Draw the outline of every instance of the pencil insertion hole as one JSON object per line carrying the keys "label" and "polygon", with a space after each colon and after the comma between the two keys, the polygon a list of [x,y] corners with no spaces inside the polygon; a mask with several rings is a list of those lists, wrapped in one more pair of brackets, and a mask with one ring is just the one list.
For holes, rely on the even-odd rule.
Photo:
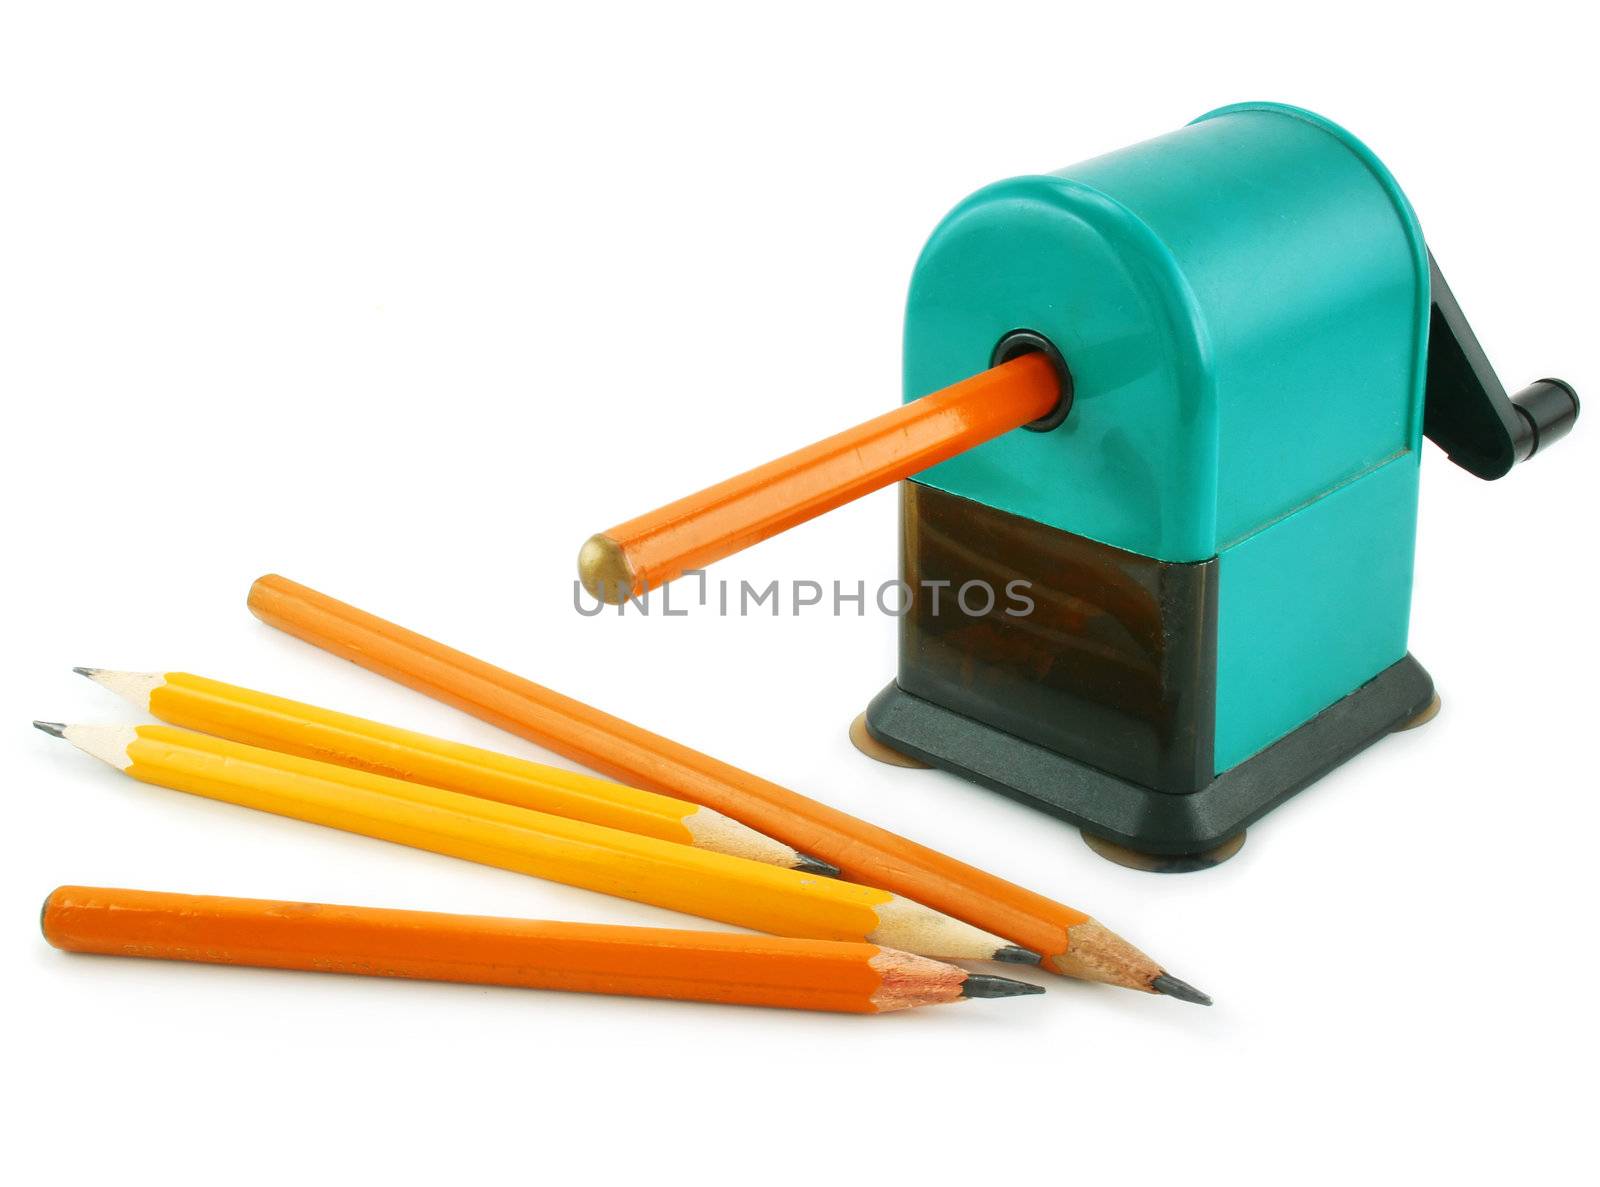
{"label": "pencil insertion hole", "polygon": [[1031,330],[1019,329],[1006,334],[996,345],[991,355],[989,366],[994,367],[1025,354],[1034,353],[1042,354],[1049,360],[1057,374],[1062,392],[1056,405],[1047,415],[1020,427],[1032,432],[1047,432],[1061,425],[1069,414],[1073,402],[1074,390],[1073,379],[1062,354],[1046,336]]}

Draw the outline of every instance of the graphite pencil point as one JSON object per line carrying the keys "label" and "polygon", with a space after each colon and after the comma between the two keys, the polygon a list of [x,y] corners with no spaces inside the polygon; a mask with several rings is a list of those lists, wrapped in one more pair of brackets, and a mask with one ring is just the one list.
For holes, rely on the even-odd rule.
{"label": "graphite pencil point", "polygon": [[840,877],[841,871],[837,866],[801,852],[797,862],[792,868],[800,872],[816,874],[833,878]]}
{"label": "graphite pencil point", "polygon": [[962,985],[962,996],[968,998],[1000,998],[1045,993],[1045,987],[1038,985],[1005,977],[983,974],[969,974]]}
{"label": "graphite pencil point", "polygon": [[1043,959],[1040,954],[1031,950],[1015,945],[1009,945],[995,951],[992,958],[996,962],[1032,965],[1039,965]]}
{"label": "graphite pencil point", "polygon": [[1180,979],[1162,973],[1153,979],[1150,986],[1154,992],[1174,997],[1180,1000],[1200,1005],[1209,1006],[1213,1004],[1211,997]]}
{"label": "graphite pencil point", "polygon": [[87,678],[94,679],[104,669],[82,666],[74,666],[72,669],[73,672]]}
{"label": "graphite pencil point", "polygon": [[66,726],[62,723],[58,723],[35,720],[32,724],[36,728],[54,737],[61,738],[65,736]]}

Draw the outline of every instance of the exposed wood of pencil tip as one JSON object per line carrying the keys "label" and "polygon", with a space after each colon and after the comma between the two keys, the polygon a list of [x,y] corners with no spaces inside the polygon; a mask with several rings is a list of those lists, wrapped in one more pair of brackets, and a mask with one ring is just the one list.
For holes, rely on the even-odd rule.
{"label": "exposed wood of pencil tip", "polygon": [[868,963],[883,979],[871,996],[875,1008],[882,1012],[967,999],[990,999],[1033,995],[1045,992],[1044,987],[1010,978],[988,974],[972,973],[953,965],[889,948],[883,948]]}
{"label": "exposed wood of pencil tip", "polygon": [[1006,942],[1000,937],[957,918],[894,893],[888,902],[880,903],[876,909],[879,925],[867,938],[871,942],[910,952],[934,954],[951,959],[982,960],[1038,966],[1042,961],[1042,954]]}
{"label": "exposed wood of pencil tip", "polygon": [[1068,928],[1069,946],[1066,952],[1054,957],[1052,963],[1056,971],[1082,979],[1101,982],[1161,995],[1200,1005],[1212,1005],[1212,999],[1200,990],[1169,974],[1141,951],[1095,920],[1090,919]]}

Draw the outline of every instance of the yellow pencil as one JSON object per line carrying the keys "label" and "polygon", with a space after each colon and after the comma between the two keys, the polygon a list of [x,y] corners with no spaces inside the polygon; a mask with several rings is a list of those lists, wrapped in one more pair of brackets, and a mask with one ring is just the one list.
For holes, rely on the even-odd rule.
{"label": "yellow pencil", "polygon": [[170,726],[90,726],[35,722],[38,727],[141,781],[677,910],[778,935],[828,940],[863,940],[925,956],[1037,963],[1040,957],[970,925],[886,891],[755,862],[362,771],[249,746]]}
{"label": "yellow pencil", "polygon": [[79,667],[76,671],[165,722],[238,742],[476,796],[499,802],[802,871],[837,876],[838,868],[807,855],[719,812],[677,798],[388,725],[186,673],[143,673]]}

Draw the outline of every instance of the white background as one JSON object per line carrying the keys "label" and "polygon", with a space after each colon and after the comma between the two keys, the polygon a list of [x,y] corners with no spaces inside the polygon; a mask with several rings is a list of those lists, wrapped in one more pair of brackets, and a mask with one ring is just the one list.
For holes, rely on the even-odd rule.
{"label": "white background", "polygon": [[[833,6],[7,5],[0,33],[0,378],[5,400],[4,771],[0,920],[5,995],[4,1158],[25,1182],[441,1181],[451,1179],[861,1182],[880,1177],[1105,1182],[1572,1181],[1590,1172],[1595,974],[1595,424],[1498,484],[1479,483],[1427,447],[1412,645],[1445,698],[1435,724],[1382,743],[1253,829],[1242,855],[1213,873],[1163,879],[1103,863],[1069,827],[944,775],[875,767],[849,748],[844,727],[893,673],[893,624],[884,617],[582,619],[571,610],[572,557],[587,534],[897,403],[903,289],[922,240],[949,205],[991,179],[1058,167],[1168,130],[1228,101],[1277,98],[1319,110],[1361,135],[1400,178],[1464,307],[1510,387],[1553,373],[1595,390],[1594,49],[1573,8],[1519,2],[1482,16],[1410,17],[1402,6]],[[1052,978],[1047,996],[873,1019],[70,957],[38,938],[38,902],[65,882],[681,926],[673,914],[135,784],[27,727],[29,719],[128,720],[130,712],[68,671],[72,664],[196,671],[522,754],[535,749],[263,627],[244,610],[249,581],[273,569],[1090,910],[1218,998],[1212,1010]],[[717,577],[882,581],[894,577],[894,496],[885,491],[719,566]]]}

